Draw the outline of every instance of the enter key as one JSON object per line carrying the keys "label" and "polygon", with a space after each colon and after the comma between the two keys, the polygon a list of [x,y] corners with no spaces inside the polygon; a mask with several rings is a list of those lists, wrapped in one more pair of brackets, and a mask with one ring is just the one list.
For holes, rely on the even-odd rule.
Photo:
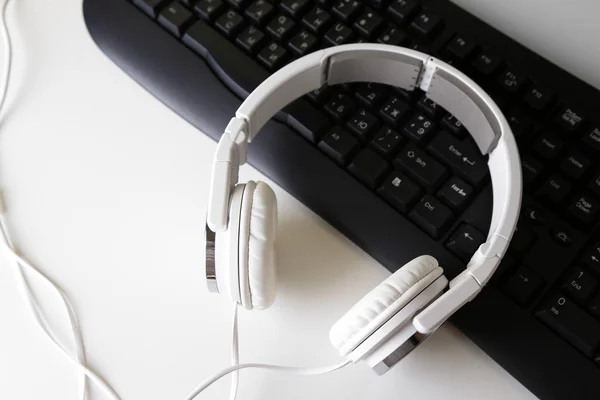
{"label": "enter key", "polygon": [[447,164],[460,176],[475,186],[481,185],[485,179],[488,173],[488,169],[487,164],[481,155],[470,145],[456,138],[447,132],[441,130],[433,139],[428,147],[429,152],[439,159]]}

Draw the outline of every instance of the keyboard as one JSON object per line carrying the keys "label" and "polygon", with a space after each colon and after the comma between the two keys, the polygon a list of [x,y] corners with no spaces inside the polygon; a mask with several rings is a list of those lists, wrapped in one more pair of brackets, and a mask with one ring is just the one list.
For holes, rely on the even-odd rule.
{"label": "keyboard", "polygon": [[[504,112],[516,136],[522,161],[524,194],[518,228],[505,258],[486,290],[452,317],[451,322],[540,399],[600,399],[600,164],[599,92],[448,1],[422,0],[131,0],[84,0],[84,14],[90,34],[104,53],[151,94],[216,141],[242,100],[268,76],[291,61],[320,48],[354,42],[375,42],[414,48],[444,60],[468,74],[488,92]],[[437,258],[450,278],[457,275],[488,234],[492,206],[491,185],[486,163],[460,121],[419,92],[368,83],[322,87],[284,107],[265,127],[249,149],[249,163],[283,187],[392,272],[417,255],[430,254]]]}

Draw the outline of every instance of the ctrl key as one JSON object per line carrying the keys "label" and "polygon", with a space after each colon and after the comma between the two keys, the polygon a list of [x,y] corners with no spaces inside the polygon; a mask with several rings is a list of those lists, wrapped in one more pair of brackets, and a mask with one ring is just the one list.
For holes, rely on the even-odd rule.
{"label": "ctrl key", "polygon": [[425,195],[409,214],[409,217],[423,230],[434,238],[438,238],[447,228],[452,221],[454,216],[450,209],[430,195]]}
{"label": "ctrl key", "polygon": [[550,298],[548,302],[536,313],[538,317],[551,328],[555,330],[562,337],[589,357],[593,357],[600,344],[600,322],[593,317],[581,308],[572,300],[561,294],[556,294]]}

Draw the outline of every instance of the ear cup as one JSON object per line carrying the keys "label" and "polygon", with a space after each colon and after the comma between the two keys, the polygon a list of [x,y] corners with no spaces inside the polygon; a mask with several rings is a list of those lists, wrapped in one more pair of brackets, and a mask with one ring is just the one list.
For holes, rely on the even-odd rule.
{"label": "ear cup", "polygon": [[245,208],[248,203],[250,208],[247,240],[240,235],[239,247],[247,246],[247,250],[240,247],[240,261],[239,265],[240,271],[240,287],[242,295],[242,305],[250,309],[266,309],[274,302],[276,289],[275,252],[274,248],[277,228],[277,203],[275,193],[265,182],[248,183],[243,197],[251,196],[251,203],[243,202]]}
{"label": "ear cup", "polygon": [[436,259],[430,256],[421,256],[406,264],[366,295],[339,320],[334,324],[330,331],[330,340],[334,347],[339,350],[342,355],[346,355],[367,338],[389,319],[413,299],[417,295],[434,281],[442,275],[443,271]]}

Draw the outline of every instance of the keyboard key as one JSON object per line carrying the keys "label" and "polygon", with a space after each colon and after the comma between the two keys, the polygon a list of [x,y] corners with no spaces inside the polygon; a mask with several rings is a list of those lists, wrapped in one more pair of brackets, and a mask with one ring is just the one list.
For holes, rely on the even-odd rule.
{"label": "keyboard key", "polygon": [[465,142],[462,142],[445,131],[440,131],[432,140],[428,147],[428,151],[439,159],[450,165],[456,173],[471,184],[477,186],[481,185],[487,176],[488,172],[487,164],[474,148]]}
{"label": "keyboard key", "polygon": [[423,141],[427,139],[433,133],[435,126],[433,122],[427,117],[421,114],[415,114],[404,127],[404,133],[409,137],[417,141]]}
{"label": "keyboard key", "polygon": [[432,100],[428,98],[424,95],[419,101],[417,105],[422,111],[430,117],[434,119],[439,119],[444,112],[444,109]]}
{"label": "keyboard key", "polygon": [[539,112],[543,111],[549,107],[553,102],[555,97],[553,93],[549,92],[547,89],[543,89],[538,87],[534,87],[528,90],[524,98],[524,103],[532,109]]}
{"label": "keyboard key", "polygon": [[422,195],[422,190],[417,184],[400,172],[394,170],[386,179],[382,185],[378,190],[378,193],[396,209],[402,213],[407,213],[419,199]]}
{"label": "keyboard key", "polygon": [[600,153],[600,128],[595,127],[591,129],[584,135],[582,140],[585,147],[588,150],[595,153]]}
{"label": "keyboard key", "polygon": [[379,128],[380,124],[379,120],[372,114],[364,109],[362,109],[350,118],[347,123],[347,128],[352,132],[360,139],[364,141],[368,140],[377,129]]}
{"label": "keyboard key", "polygon": [[133,3],[145,13],[155,19],[160,8],[167,4],[169,0],[134,0]]}
{"label": "keyboard key", "polygon": [[452,221],[454,216],[451,210],[430,195],[425,195],[417,205],[412,210],[408,216],[423,230],[434,238],[438,238],[447,228]]}
{"label": "keyboard key", "polygon": [[332,9],[332,13],[342,20],[347,22],[354,19],[361,10],[362,6],[361,1],[355,0],[339,0],[334,3],[334,5]]}
{"label": "keyboard key", "polygon": [[581,259],[582,264],[586,267],[597,276],[600,276],[600,242],[597,242],[588,249],[587,249],[585,253]]}
{"label": "keyboard key", "polygon": [[287,115],[287,119],[286,121],[288,125],[312,143],[317,143],[330,126],[330,121],[324,114],[309,103],[301,99],[297,99],[287,106],[283,110]]}
{"label": "keyboard key", "polygon": [[560,164],[560,169],[565,173],[571,177],[577,179],[581,178],[587,171],[591,165],[590,159],[586,157],[577,151],[571,151],[563,160]]}
{"label": "keyboard key", "polygon": [[375,136],[369,146],[389,160],[393,155],[395,155],[397,151],[403,143],[404,141],[399,133],[392,129],[387,127],[382,127],[379,131]]}
{"label": "keyboard key", "polygon": [[267,26],[267,30],[276,40],[280,41],[284,41],[288,38],[292,31],[295,26],[295,22],[291,17],[281,14],[280,14],[273,18]]}
{"label": "keyboard key", "polygon": [[379,43],[398,46],[402,46],[408,44],[409,38],[407,34],[394,27],[390,27],[383,32],[376,41]]}
{"label": "keyboard key", "polygon": [[581,195],[582,196],[577,196],[568,208],[568,212],[578,221],[586,225],[589,225],[596,222],[598,211],[600,207],[600,203],[589,196],[585,194]]}
{"label": "keyboard key", "polygon": [[333,25],[327,32],[325,35],[325,40],[334,46],[349,43],[351,42],[354,36],[352,30],[342,23],[338,22]]}
{"label": "keyboard key", "polygon": [[506,282],[503,288],[506,294],[519,304],[524,307],[528,306],[533,299],[539,292],[543,284],[541,278],[527,267],[521,266],[504,282]]}
{"label": "keyboard key", "polygon": [[558,115],[556,119],[558,126],[568,133],[572,133],[578,131],[584,123],[584,119],[579,111],[574,110],[571,108],[564,108]]}
{"label": "keyboard key", "polygon": [[195,13],[202,19],[206,21],[213,21],[216,17],[225,8],[225,4],[220,0],[200,0],[194,7]]}
{"label": "keyboard key", "polygon": [[349,171],[368,187],[371,189],[375,189],[379,184],[388,170],[389,170],[389,164],[382,158],[370,149],[364,148],[358,154],[352,161],[349,167]]}
{"label": "keyboard key", "polygon": [[464,138],[466,134],[466,130],[463,125],[461,121],[460,121],[452,114],[448,113],[442,120],[441,125],[447,130],[455,136],[460,139]]}
{"label": "keyboard key", "polygon": [[316,37],[312,34],[305,30],[303,30],[290,39],[289,45],[292,50],[300,57],[305,55],[317,49],[318,41]]}
{"label": "keyboard key", "polygon": [[248,0],[227,0],[229,4],[230,4],[236,9],[240,10],[246,7]]}
{"label": "keyboard key", "polygon": [[446,168],[430,157],[413,144],[409,144],[401,151],[398,157],[394,161],[396,165],[404,170],[408,175],[414,179],[429,191],[434,190],[446,176],[447,172]]}
{"label": "keyboard key", "polygon": [[522,224],[518,224],[510,244],[510,250],[517,253],[522,253],[531,249],[531,248],[536,241],[537,237],[533,230],[529,226]]}
{"label": "keyboard key", "polygon": [[244,14],[252,21],[259,26],[263,26],[271,16],[274,12],[273,6],[266,0],[256,0],[249,5]]}
{"label": "keyboard key", "polygon": [[354,28],[363,36],[367,38],[372,38],[378,33],[381,28],[383,23],[383,19],[372,10],[367,8],[357,19],[354,24]]}
{"label": "keyboard key", "polygon": [[472,66],[479,74],[487,77],[492,75],[501,67],[502,63],[501,59],[498,56],[491,53],[482,53],[475,58],[474,62],[473,60]]}
{"label": "keyboard key", "polygon": [[314,7],[311,11],[306,14],[303,19],[302,22],[310,31],[317,35],[321,35],[330,23],[332,20],[331,15],[327,11],[320,7]]}
{"label": "keyboard key", "polygon": [[574,267],[571,271],[569,275],[563,284],[563,288],[570,297],[581,303],[589,299],[598,286],[598,279],[586,271],[579,267]]}
{"label": "keyboard key", "polygon": [[507,92],[513,94],[517,93],[522,89],[526,82],[526,78],[524,74],[512,68],[509,68],[503,72],[499,78],[498,82],[499,82],[501,87]]}
{"label": "keyboard key", "polygon": [[183,32],[192,21],[194,15],[179,3],[173,3],[165,8],[159,15],[158,20],[161,25],[176,36],[179,37],[183,34]]}
{"label": "keyboard key", "polygon": [[473,191],[473,187],[457,177],[452,177],[447,181],[445,182],[437,193],[437,197],[441,199],[446,204],[456,211],[461,211],[470,202]]}
{"label": "keyboard key", "polygon": [[350,159],[359,147],[359,141],[349,133],[338,127],[334,127],[330,132],[326,134],[319,144],[318,147],[340,165],[344,165],[348,163]]}
{"label": "keyboard key", "polygon": [[572,189],[572,185],[567,181],[563,178],[557,175],[551,175],[539,189],[536,194],[542,201],[546,201],[552,203],[556,205],[564,201],[564,200],[570,193]]}
{"label": "keyboard key", "polygon": [[523,185],[527,191],[527,189],[540,175],[544,169],[544,165],[539,161],[530,155],[526,155],[521,158],[522,174]]}
{"label": "keyboard key", "polygon": [[282,0],[281,5],[282,9],[294,18],[299,18],[307,9],[311,3],[309,0]]}
{"label": "keyboard key", "polygon": [[[591,313],[598,318],[600,318],[600,293],[598,293],[589,303],[589,304],[588,308]],[[595,359],[596,363],[600,363],[600,354],[597,354]]]}
{"label": "keyboard key", "polygon": [[256,53],[260,47],[264,42],[266,38],[266,35],[254,26],[248,26],[236,39],[236,43],[242,47],[246,51],[252,54]]}
{"label": "keyboard key", "polygon": [[395,0],[389,5],[388,12],[394,20],[396,22],[400,24],[406,23],[415,15],[419,8],[418,4],[416,0]]}
{"label": "keyboard key", "polygon": [[468,262],[481,244],[485,242],[485,235],[469,224],[463,223],[458,229],[450,238],[446,243],[446,247],[463,261]]}
{"label": "keyboard key", "polygon": [[572,300],[562,294],[558,294],[551,297],[537,313],[538,317],[553,329],[566,340],[585,354],[591,358],[600,344],[600,321],[596,320],[581,308]]}
{"label": "keyboard key", "polygon": [[567,229],[565,229],[558,227],[553,227],[551,230],[551,236],[555,242],[556,242],[561,245],[566,247],[571,245],[573,242],[573,237]]}
{"label": "keyboard key", "polygon": [[446,52],[448,53],[452,60],[456,60],[463,61],[470,57],[477,49],[477,45],[473,39],[462,35],[455,35],[450,41],[446,47]]}
{"label": "keyboard key", "polygon": [[403,100],[396,96],[391,96],[388,100],[382,107],[380,111],[381,116],[390,124],[394,126],[397,126],[410,109],[409,105]]}
{"label": "keyboard key", "polygon": [[346,120],[349,116],[355,112],[356,106],[354,100],[348,95],[341,92],[337,92],[332,94],[328,101],[325,105],[325,110],[333,117],[337,120]]}
{"label": "keyboard key", "polygon": [[600,172],[594,174],[588,183],[588,189],[590,189],[596,196],[600,197]]}
{"label": "keyboard key", "polygon": [[527,220],[535,225],[542,225],[546,223],[546,216],[543,210],[536,206],[527,206],[521,211],[521,216]]}
{"label": "keyboard key", "polygon": [[267,46],[259,53],[258,58],[269,69],[273,71],[281,67],[288,58],[288,54],[286,50],[280,45],[274,42],[272,42]]}
{"label": "keyboard key", "polygon": [[324,101],[328,99],[328,98],[331,93],[331,87],[325,86],[314,90],[310,92],[306,95],[309,99],[316,103],[322,104]]}
{"label": "keyboard key", "polygon": [[534,133],[534,124],[533,120],[517,110],[514,110],[506,115],[507,120],[516,139],[520,141],[531,138]]}
{"label": "keyboard key", "polygon": [[380,84],[374,83],[360,83],[355,93],[357,98],[368,107],[373,108],[377,107],[384,100],[386,92],[385,86]]}
{"label": "keyboard key", "polygon": [[417,15],[410,25],[410,29],[419,36],[424,39],[431,39],[437,32],[442,26],[442,19],[436,14],[429,11],[423,11]]}
{"label": "keyboard key", "polygon": [[243,17],[234,10],[228,10],[220,17],[216,21],[215,26],[223,33],[228,37],[232,37],[236,35],[242,28],[244,23]]}
{"label": "keyboard key", "polygon": [[548,161],[552,160],[559,156],[564,146],[564,142],[555,135],[547,132],[543,134],[534,142],[533,147],[534,151],[542,158]]}

